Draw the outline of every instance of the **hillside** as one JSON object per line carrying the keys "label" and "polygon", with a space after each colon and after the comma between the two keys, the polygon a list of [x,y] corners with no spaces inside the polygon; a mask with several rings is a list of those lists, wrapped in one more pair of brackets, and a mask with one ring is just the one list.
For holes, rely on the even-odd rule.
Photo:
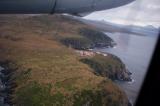
{"label": "hillside", "polygon": [[106,55],[108,56],[98,55],[98,54],[93,57],[91,58],[85,58],[81,59],[82,62],[87,64],[92,68],[94,69],[95,74],[103,76],[109,78],[113,80],[131,81],[132,79],[130,77],[131,73],[128,71],[123,63],[119,58],[113,55],[109,54]]}
{"label": "hillside", "polygon": [[125,94],[112,80],[107,77],[99,76],[93,73],[93,68],[84,63],[80,61],[81,57],[75,53],[74,48],[82,49],[80,44],[70,43],[70,42],[64,45],[63,41],[67,39],[78,39],[82,40],[82,44],[87,43],[82,47],[85,49],[90,47],[95,44],[99,44],[103,39],[108,39],[102,45],[110,46],[111,42],[114,42],[109,38],[102,35],[102,39],[97,40],[89,39],[93,37],[86,37],[86,33],[82,34],[81,30],[84,29],[95,31],[99,34],[102,32],[98,32],[93,28],[80,22],[61,15],[41,15],[35,16],[5,15],[0,17],[0,65],[5,68],[4,73],[8,73],[6,78],[2,80],[6,81],[6,86],[10,89],[5,89],[5,91],[0,91],[0,93],[7,92],[6,103],[13,104],[16,106],[80,106],[84,105],[95,106],[128,106],[128,100]]}

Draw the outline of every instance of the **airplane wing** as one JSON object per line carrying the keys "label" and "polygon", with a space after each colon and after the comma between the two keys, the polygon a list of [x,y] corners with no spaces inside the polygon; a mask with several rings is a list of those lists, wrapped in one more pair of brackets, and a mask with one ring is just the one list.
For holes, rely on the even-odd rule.
{"label": "airplane wing", "polygon": [[82,16],[82,14],[91,12],[96,11],[107,9],[109,9],[117,7],[124,5],[125,5],[134,1],[135,0],[0,0],[0,14],[33,14],[52,13],[50,14],[57,13],[61,13],[78,14],[76,15],[81,14]]}

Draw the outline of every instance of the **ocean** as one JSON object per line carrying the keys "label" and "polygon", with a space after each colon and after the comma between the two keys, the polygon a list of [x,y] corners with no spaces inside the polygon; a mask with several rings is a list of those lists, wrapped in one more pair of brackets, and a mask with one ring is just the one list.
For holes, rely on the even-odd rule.
{"label": "ocean", "polygon": [[117,44],[115,47],[111,48],[95,49],[95,51],[97,51],[109,53],[113,54],[119,57],[123,62],[126,66],[126,67],[132,74],[132,82],[116,81],[116,82],[119,86],[121,88],[125,91],[131,103],[134,104],[138,95],[139,92],[142,85],[150,63],[150,61],[152,57],[155,46],[157,41],[158,35],[144,36],[130,34],[122,33],[107,33],[106,31],[106,34],[114,40]]}

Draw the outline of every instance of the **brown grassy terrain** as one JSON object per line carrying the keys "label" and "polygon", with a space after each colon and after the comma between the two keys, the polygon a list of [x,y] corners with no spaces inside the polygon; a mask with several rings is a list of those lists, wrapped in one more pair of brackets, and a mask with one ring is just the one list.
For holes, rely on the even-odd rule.
{"label": "brown grassy terrain", "polygon": [[[50,16],[51,15],[30,16],[8,15],[0,16],[0,62],[9,61],[8,67],[12,69],[16,69],[12,77],[16,83],[17,85],[13,94],[12,95],[12,101],[18,106],[69,106],[73,105],[80,106],[86,104],[86,101],[90,101],[90,105],[96,106],[100,105],[115,106],[128,106],[128,101],[123,91],[120,90],[110,79],[95,75],[92,69],[87,65],[79,61],[80,57],[76,54],[72,48],[68,48],[60,43],[58,39],[65,38],[74,36],[79,38],[79,34],[78,32],[79,28],[88,28],[95,29],[91,27],[74,20],[70,19],[65,16],[60,15],[56,15]],[[100,101],[98,105],[92,101]]]}

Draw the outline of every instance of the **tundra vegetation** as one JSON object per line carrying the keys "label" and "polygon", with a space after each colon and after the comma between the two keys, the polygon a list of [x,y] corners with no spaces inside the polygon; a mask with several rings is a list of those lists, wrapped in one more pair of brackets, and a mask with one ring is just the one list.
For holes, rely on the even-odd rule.
{"label": "tundra vegetation", "polygon": [[[84,24],[78,21],[67,17],[62,15],[38,15],[34,16],[24,15],[0,15],[0,60],[1,64],[6,67],[10,70],[14,70],[9,80],[10,84],[15,84],[17,85],[11,88],[13,92],[10,93],[9,98],[10,104],[14,104],[16,106],[84,106],[82,105],[91,106],[128,106],[128,100],[125,94],[112,80],[116,77],[115,75],[121,67],[121,62],[116,59],[111,57],[107,58],[104,58],[100,56],[96,56],[91,58],[86,58],[81,57],[75,53],[75,49],[87,49],[93,47],[97,45],[106,46],[111,46],[112,40],[108,37],[102,33],[98,31],[93,27]],[[105,75],[99,75],[95,74],[95,70],[98,71],[102,71],[96,66],[91,65],[92,63],[98,61],[102,64],[99,65],[107,65],[102,67],[107,70]],[[89,65],[87,59],[93,59],[93,60],[98,59],[97,61],[94,61]]]}

